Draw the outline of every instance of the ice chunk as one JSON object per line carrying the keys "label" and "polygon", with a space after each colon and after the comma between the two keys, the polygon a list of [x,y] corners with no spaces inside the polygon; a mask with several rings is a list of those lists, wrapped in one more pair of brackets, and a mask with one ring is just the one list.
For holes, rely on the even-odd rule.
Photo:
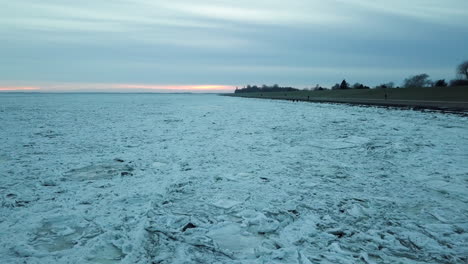
{"label": "ice chunk", "polygon": [[159,168],[163,167],[167,165],[166,163],[155,161],[157,162],[153,162],[152,165],[154,168]]}
{"label": "ice chunk", "polygon": [[238,216],[242,217],[244,219],[243,224],[243,225],[247,227],[250,232],[263,234],[264,233],[269,233],[273,232],[277,230],[279,226],[279,222],[277,220],[270,218],[266,217],[263,213],[251,210],[247,210],[238,214]]}
{"label": "ice chunk", "polygon": [[217,207],[225,209],[229,209],[239,204],[241,204],[241,202],[233,200],[225,199],[220,199],[218,200],[213,202],[212,204]]}
{"label": "ice chunk", "polygon": [[42,251],[54,252],[69,249],[75,246],[81,240],[88,229],[93,227],[83,219],[77,216],[58,216],[45,219],[42,223],[41,227],[36,230],[35,237],[32,242],[32,246],[38,251]]}
{"label": "ice chunk", "polygon": [[261,242],[260,238],[249,233],[242,229],[239,224],[228,222],[226,222],[212,228],[207,235],[212,238],[214,242],[220,250],[234,253],[236,255],[241,258],[247,258],[254,257],[254,249],[259,246]]}
{"label": "ice chunk", "polygon": [[97,165],[91,165],[76,169],[73,169],[65,173],[65,175],[67,178],[83,180],[93,180],[108,179],[119,176],[123,176],[125,174],[130,174],[130,172],[134,170],[132,167],[124,163],[113,161],[114,162],[95,164]]}

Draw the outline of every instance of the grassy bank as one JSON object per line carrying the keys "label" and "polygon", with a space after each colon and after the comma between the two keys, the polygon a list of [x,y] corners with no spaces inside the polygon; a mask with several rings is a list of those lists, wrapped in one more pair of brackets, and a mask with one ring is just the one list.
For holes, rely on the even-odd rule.
{"label": "grassy bank", "polygon": [[[277,92],[249,93],[226,94],[226,95],[238,97],[257,98],[270,99],[295,100],[317,102],[329,102],[368,105],[374,105],[400,107],[407,107],[429,109],[445,110],[459,112],[464,112],[468,111],[468,87],[432,87],[428,88],[405,88],[383,89],[361,89],[335,90],[313,91]],[[387,100],[385,100],[385,92],[387,95]]]}
{"label": "grassy bank", "polygon": [[232,96],[242,97],[257,98],[284,99],[296,99],[300,100],[315,99],[384,99],[384,95],[386,91],[389,100],[410,100],[433,101],[447,101],[468,102],[468,87],[432,87],[428,88],[405,88],[383,89],[358,89],[336,90],[312,91],[279,92],[253,93],[246,93],[232,94]]}

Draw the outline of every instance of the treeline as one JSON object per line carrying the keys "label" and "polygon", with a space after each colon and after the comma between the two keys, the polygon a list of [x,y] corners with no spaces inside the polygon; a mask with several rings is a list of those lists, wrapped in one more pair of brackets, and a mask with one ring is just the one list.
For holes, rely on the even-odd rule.
{"label": "treeline", "polygon": [[296,88],[290,87],[280,87],[279,85],[275,84],[271,86],[265,85],[260,86],[252,85],[254,86],[248,85],[240,89],[236,88],[235,93],[245,93],[264,92],[284,92],[297,91],[301,90]]}
{"label": "treeline", "polygon": [[[305,90],[315,91],[326,90],[365,89],[406,88],[440,87],[468,86],[468,60],[458,65],[456,72],[458,78],[448,82],[444,79],[435,80],[431,80],[429,75],[424,73],[408,77],[403,82],[401,87],[396,85],[392,82],[385,83],[372,87],[366,85],[358,82],[351,85],[346,80],[342,80],[341,83],[337,83],[329,88],[323,87],[318,84],[314,87],[302,89]],[[273,92],[300,91],[300,89],[292,87],[281,87],[276,84],[271,86],[265,85],[260,86],[252,85],[254,86],[248,85],[240,89],[236,88],[235,93]]]}

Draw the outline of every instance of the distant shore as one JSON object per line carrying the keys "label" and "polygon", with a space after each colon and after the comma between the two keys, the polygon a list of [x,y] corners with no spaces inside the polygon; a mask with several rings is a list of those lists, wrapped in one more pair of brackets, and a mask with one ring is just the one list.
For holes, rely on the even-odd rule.
{"label": "distant shore", "polygon": [[355,105],[365,105],[406,108],[418,110],[424,110],[424,109],[448,112],[468,114],[468,87],[431,87],[429,88],[401,88],[361,90],[357,89],[314,91],[273,92],[253,93],[243,93],[223,94],[227,96],[252,98],[285,100],[296,101],[304,101],[320,103],[339,103]]}

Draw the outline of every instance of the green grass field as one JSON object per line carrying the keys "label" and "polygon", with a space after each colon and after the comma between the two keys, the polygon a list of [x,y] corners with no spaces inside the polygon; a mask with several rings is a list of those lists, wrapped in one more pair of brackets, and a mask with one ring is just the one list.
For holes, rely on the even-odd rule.
{"label": "green grass field", "polygon": [[384,99],[385,92],[387,92],[388,100],[409,100],[432,101],[461,102],[468,102],[468,87],[430,87],[428,88],[404,88],[382,89],[359,89],[337,90],[311,91],[281,92],[248,93],[229,94],[229,95],[239,97],[259,98],[280,99],[290,99],[307,100],[309,96],[310,100],[356,99]]}

